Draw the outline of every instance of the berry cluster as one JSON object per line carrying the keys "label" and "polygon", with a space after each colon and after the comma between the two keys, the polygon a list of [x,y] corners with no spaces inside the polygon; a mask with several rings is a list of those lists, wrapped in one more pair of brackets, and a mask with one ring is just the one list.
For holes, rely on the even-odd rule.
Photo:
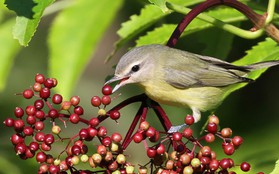
{"label": "berry cluster", "polygon": [[[229,128],[224,128],[218,131],[218,127],[219,121],[218,117],[214,115],[210,116],[208,122],[206,130],[205,129],[206,134],[198,138],[194,138],[191,126],[194,122],[194,117],[188,114],[185,118],[185,123],[190,126],[186,128],[181,132],[175,132],[171,134],[168,134],[164,140],[160,140],[160,136],[159,131],[156,130],[145,121],[141,122],[138,131],[134,134],[133,139],[135,143],[139,143],[147,139],[151,142],[156,142],[156,145],[146,148],[147,155],[151,160],[152,165],[154,165],[157,171],[156,173],[165,174],[184,173],[182,174],[203,173],[229,173],[231,174],[236,173],[228,170],[236,166],[232,158],[225,158],[218,160],[215,152],[207,145],[202,145],[202,140],[209,144],[215,141],[215,137],[223,139],[222,146],[225,154],[229,156],[233,154],[238,147],[243,143],[243,139],[239,136],[232,137],[232,130]],[[239,166],[244,173],[250,170],[250,163],[244,162]],[[172,145],[173,149],[169,149]]]}
{"label": "berry cluster", "polygon": [[[135,166],[128,161],[124,152],[128,145],[133,141],[136,143],[143,143],[146,149],[146,153],[150,160],[137,169],[138,173],[143,174],[150,173],[167,174],[184,173],[182,174],[203,173],[228,173],[233,174],[232,167],[239,166],[242,171],[246,172],[250,170],[250,164],[246,162],[236,165],[233,159],[229,158],[218,159],[216,153],[210,148],[209,144],[215,141],[216,137],[222,139],[222,147],[225,154],[229,156],[233,154],[238,147],[243,143],[243,139],[239,136],[232,136],[232,130],[228,128],[219,129],[219,118],[215,115],[210,116],[205,130],[205,134],[200,137],[195,137],[191,126],[194,122],[194,117],[188,114],[185,118],[185,122],[188,126],[181,132],[168,133],[157,130],[146,120],[147,113],[149,108],[153,108],[166,131],[168,130],[171,124],[161,107],[154,101],[149,101],[145,95],[134,96],[120,103],[109,110],[105,109],[112,101],[110,96],[112,92],[112,88],[107,85],[102,88],[102,92],[103,96],[93,96],[91,99],[91,105],[99,110],[95,115],[87,119],[83,116],[85,112],[82,106],[80,106],[80,98],[76,96],[71,97],[69,101],[63,99],[60,94],[51,94],[52,90],[57,84],[57,80],[53,78],[46,78],[41,74],[35,75],[35,82],[31,88],[25,90],[20,94],[26,99],[34,99],[31,105],[24,108],[20,107],[16,107],[14,111],[15,118],[7,118],[3,123],[8,127],[13,128],[15,132],[10,139],[14,147],[15,153],[22,159],[35,158],[40,165],[38,173],[43,174],[49,173],[53,174],[58,173],[77,173],[81,174],[94,173],[132,174],[136,172]],[[126,106],[135,102],[141,102],[142,104],[137,113],[125,137],[116,132],[109,135],[106,127],[101,125],[101,122],[108,118],[113,120],[117,120],[121,117],[120,110]],[[84,124],[85,126],[68,137],[64,137],[63,130],[68,128],[69,125]],[[80,169],[80,163],[85,163],[90,169]],[[53,148],[59,143],[63,145],[63,148]]]}

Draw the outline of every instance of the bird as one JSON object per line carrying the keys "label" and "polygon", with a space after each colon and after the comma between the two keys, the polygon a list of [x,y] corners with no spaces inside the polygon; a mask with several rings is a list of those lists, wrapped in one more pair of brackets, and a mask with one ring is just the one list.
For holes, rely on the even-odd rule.
{"label": "bird", "polygon": [[279,60],[261,62],[248,65],[240,66],[234,65],[230,63],[213,57],[201,55],[159,44],[151,44],[133,48],[121,57],[116,67],[115,72],[113,77],[104,84],[110,84],[117,81],[118,82],[113,89],[113,93],[125,85],[130,84],[137,84],[142,87],[146,95],[151,99],[159,103],[174,106],[190,108],[195,122],[198,122],[201,118],[201,112],[213,110],[221,104],[225,97],[226,92],[232,85],[240,83],[252,83],[254,80],[247,77],[249,73],[256,70],[273,66],[279,65]]}

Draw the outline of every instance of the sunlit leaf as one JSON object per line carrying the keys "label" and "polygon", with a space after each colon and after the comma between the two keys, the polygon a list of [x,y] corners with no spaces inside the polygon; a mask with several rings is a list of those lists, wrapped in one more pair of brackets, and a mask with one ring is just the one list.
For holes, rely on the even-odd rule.
{"label": "sunlit leaf", "polygon": [[[243,57],[243,58],[239,60],[234,62],[234,64],[239,65],[247,65],[259,62],[274,60],[279,60],[279,47],[277,43],[273,40],[271,38],[267,38],[265,41],[261,42],[257,45],[252,48],[252,49],[247,51],[247,55]],[[252,79],[257,79],[261,74],[267,70],[266,68],[249,73],[248,77]],[[237,84],[232,87],[229,87],[227,92],[225,96],[226,96],[233,91],[234,91],[246,85],[247,84]]]}
{"label": "sunlit leaf", "polygon": [[64,96],[69,97],[86,65],[89,61],[92,54],[95,50],[98,43],[102,37],[105,31],[115,16],[123,1],[121,0],[113,0],[115,1],[108,0],[96,1],[81,0],[77,1],[73,1],[74,4],[59,14],[55,20],[51,29],[49,41],[50,53],[50,72],[51,76],[56,78],[61,81],[58,87],[59,92]]}
{"label": "sunlit leaf", "polygon": [[278,174],[279,172],[279,160],[277,160],[276,163],[274,170],[269,174]]}
{"label": "sunlit leaf", "polygon": [[[14,38],[18,40],[21,45],[26,46],[27,46],[36,31],[37,28],[42,16],[43,12],[45,9],[47,7],[52,4],[55,0],[34,0],[35,5],[33,6],[16,6],[18,9],[18,11],[22,10],[23,7],[28,8],[27,11],[25,8],[24,11],[23,15],[21,15],[17,16],[16,21],[16,23],[13,29],[13,32]],[[26,13],[29,11],[30,14]]]}
{"label": "sunlit leaf", "polygon": [[149,2],[153,3],[153,4],[158,6],[159,7],[160,7],[163,12],[167,12],[168,10],[168,8],[166,6],[166,0],[149,0]]}
{"label": "sunlit leaf", "polygon": [[0,90],[1,92],[4,88],[6,84],[6,81],[10,72],[12,66],[14,61],[15,56],[19,50],[21,48],[20,47],[16,40],[13,39],[11,34],[13,23],[14,25],[14,20],[10,20],[6,22],[2,24],[1,23],[0,32],[0,49],[1,47],[0,56],[0,61],[1,59],[0,68]]}

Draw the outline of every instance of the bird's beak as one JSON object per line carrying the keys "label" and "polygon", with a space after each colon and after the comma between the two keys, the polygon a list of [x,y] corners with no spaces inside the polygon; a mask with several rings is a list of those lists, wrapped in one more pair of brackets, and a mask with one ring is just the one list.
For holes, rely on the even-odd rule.
{"label": "bird's beak", "polygon": [[113,88],[112,93],[113,93],[118,90],[118,89],[126,84],[127,83],[122,83],[130,78],[128,77],[130,76],[125,77],[121,77],[115,76],[114,77],[107,81],[104,85],[105,85],[118,81],[120,82]]}

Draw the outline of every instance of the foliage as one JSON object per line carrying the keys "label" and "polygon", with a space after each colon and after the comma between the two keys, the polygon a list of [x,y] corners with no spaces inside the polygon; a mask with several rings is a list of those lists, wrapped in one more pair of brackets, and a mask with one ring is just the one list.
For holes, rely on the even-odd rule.
{"label": "foliage", "polygon": [[[22,51],[26,50],[36,35],[43,27],[40,28],[40,23],[47,23],[49,28],[47,35],[48,57],[48,74],[61,80],[57,91],[67,98],[70,97],[92,56],[97,50],[98,44],[104,36],[107,30],[113,22],[115,17],[122,11],[128,9],[123,0],[109,0],[95,1],[81,0],[77,1],[71,0],[62,0],[58,1],[50,0],[32,0],[24,1],[2,0],[0,6],[0,57],[1,61],[0,68],[0,91],[4,91],[7,85],[12,68],[16,64],[15,59]],[[245,43],[249,43],[245,50],[234,48],[236,40],[243,41],[238,36],[227,32],[226,28],[223,28],[219,25],[209,22],[207,17],[217,19],[217,21],[223,21],[222,25],[232,25],[251,28],[254,26],[247,22],[247,18],[235,10],[229,7],[216,7],[205,12],[191,23],[182,34],[181,43],[180,48],[183,44],[182,40],[188,41],[188,47],[182,49],[191,49],[195,43],[203,43],[207,47],[203,49],[197,48],[193,50],[203,54],[224,58],[230,55],[234,55],[233,51],[236,50],[246,51],[246,55],[237,54],[239,60],[234,63],[238,65],[244,65],[256,62],[268,60],[277,60],[279,57],[279,49],[278,44],[263,32],[254,36],[254,40],[245,40]],[[120,49],[128,45],[128,43],[134,42],[136,46],[155,43],[166,44],[171,34],[184,14],[196,5],[204,1],[202,0],[194,0],[190,1],[180,0],[171,0],[166,2],[158,0],[150,0],[150,3],[146,1],[142,6],[139,13],[134,12],[137,9],[132,9],[134,14],[126,21],[122,23],[117,32],[119,38],[115,43],[115,49],[106,61],[108,61]],[[267,9],[267,1],[241,0],[259,14],[264,14]],[[250,78],[257,79],[266,70],[261,70],[251,74]],[[275,12],[272,23],[279,24],[279,15]],[[229,89],[227,95],[236,90],[245,85],[237,85],[233,88]],[[177,5],[178,8],[171,8],[170,4]],[[272,156],[269,160],[275,162]],[[262,159],[258,159],[255,163],[257,163]],[[278,1],[275,2],[278,8]],[[216,26],[220,28],[216,30]]]}

